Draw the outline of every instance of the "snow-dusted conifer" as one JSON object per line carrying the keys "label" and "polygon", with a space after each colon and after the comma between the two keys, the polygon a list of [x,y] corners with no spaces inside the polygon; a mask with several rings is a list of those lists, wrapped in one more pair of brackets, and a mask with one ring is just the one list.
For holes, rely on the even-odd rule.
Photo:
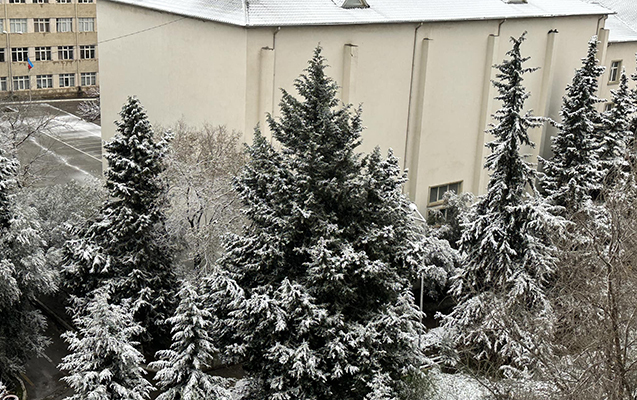
{"label": "snow-dusted conifer", "polygon": [[41,238],[36,212],[30,208],[17,206],[14,201],[18,161],[8,158],[0,149],[0,379],[10,380],[12,376],[22,372],[26,363],[31,356],[42,354],[48,341],[44,334],[46,322],[41,313],[33,307],[32,302],[37,296],[55,291],[57,287],[57,275],[48,264],[44,252],[45,243]]}
{"label": "snow-dusted conifer", "polygon": [[603,124],[603,128],[600,132],[598,154],[602,171],[602,180],[601,185],[611,185],[617,181],[620,177],[626,175],[630,168],[630,156],[627,152],[627,145],[631,137],[630,130],[631,117],[635,111],[635,107],[634,100],[628,86],[628,78],[624,69],[622,70],[619,83],[618,90],[611,90],[613,103],[613,107],[602,114]]}
{"label": "snow-dusted conifer", "polygon": [[232,273],[246,298],[228,315],[235,330],[235,347],[248,378],[246,399],[395,399],[403,386],[401,378],[411,372],[417,373],[423,358],[417,346],[421,326],[410,286],[424,254],[406,200],[401,191],[406,178],[394,156],[382,157],[378,149],[364,159],[354,151],[360,142],[361,125],[360,112],[351,112],[350,107],[338,108],[337,86],[325,73],[325,61],[318,47],[305,72],[295,83],[302,101],[283,91],[280,120],[268,119],[274,137],[281,145],[280,151],[257,131],[249,152],[250,160],[238,182],[238,189],[252,224],[244,235],[232,237],[221,265]]}
{"label": "snow-dusted conifer", "polygon": [[605,68],[599,65],[596,56],[598,41],[595,35],[589,42],[587,55],[583,60],[583,66],[576,71],[572,82],[567,88],[567,92],[563,99],[563,104],[560,113],[562,120],[557,126],[559,130],[552,143],[552,158],[544,161],[544,174],[542,180],[542,188],[547,194],[549,199],[553,204],[564,207],[570,213],[580,210],[585,201],[595,196],[601,190],[602,173],[597,152],[599,146],[597,131],[600,127],[601,118],[595,104],[602,102],[596,95],[598,88],[598,80]]}
{"label": "snow-dusted conifer", "polygon": [[529,96],[522,85],[523,75],[535,69],[522,67],[527,58],[521,56],[520,47],[525,38],[524,33],[519,39],[511,38],[514,47],[507,54],[509,58],[498,66],[497,81],[492,82],[500,94],[495,98],[504,104],[494,115],[497,124],[488,131],[496,139],[485,145],[493,151],[487,158],[485,165],[491,172],[487,193],[474,205],[460,242],[460,249],[465,255],[465,266],[454,279],[452,290],[460,302],[445,320],[445,327],[457,332],[456,345],[474,360],[488,360],[495,368],[506,365],[515,368],[526,368],[529,363],[529,352],[539,351],[540,347],[535,341],[538,333],[550,331],[553,321],[552,307],[544,291],[546,280],[553,269],[554,259],[554,248],[548,237],[548,229],[555,221],[548,211],[549,207],[539,196],[534,188],[536,169],[519,154],[521,146],[533,146],[528,135],[528,129],[540,126],[542,119],[523,111],[525,101]]}
{"label": "snow-dusted conifer", "polygon": [[174,309],[174,298],[178,284],[172,268],[173,256],[164,223],[166,202],[164,185],[158,176],[164,169],[165,142],[155,142],[152,129],[140,101],[130,97],[120,113],[121,121],[116,123],[118,134],[105,146],[108,168],[105,175],[109,198],[102,207],[99,217],[81,232],[81,238],[67,243],[65,271],[71,286],[77,295],[82,296],[95,289],[108,280],[113,284],[113,300],[131,299],[136,318],[152,337],[159,336],[154,333]]}
{"label": "snow-dusted conifer", "polygon": [[218,351],[209,335],[213,318],[211,312],[205,308],[201,297],[194,286],[185,281],[179,294],[180,302],[174,316],[168,319],[172,329],[172,344],[170,349],[157,352],[158,361],[151,363],[149,367],[158,369],[155,378],[157,385],[162,392],[156,400],[230,400],[231,396],[226,387],[226,379],[209,375],[204,371],[212,366],[215,355]]}
{"label": "snow-dusted conifer", "polygon": [[109,286],[104,286],[91,293],[86,300],[88,304],[82,305],[81,310],[73,321],[79,332],[68,332],[62,335],[69,345],[70,354],[64,357],[59,368],[69,374],[62,378],[74,391],[73,395],[66,399],[70,400],[143,400],[148,399],[152,386],[144,377],[145,373],[141,366],[145,357],[135,348],[138,343],[132,340],[141,334],[142,328],[133,318],[132,312],[125,301],[122,305],[110,304]]}

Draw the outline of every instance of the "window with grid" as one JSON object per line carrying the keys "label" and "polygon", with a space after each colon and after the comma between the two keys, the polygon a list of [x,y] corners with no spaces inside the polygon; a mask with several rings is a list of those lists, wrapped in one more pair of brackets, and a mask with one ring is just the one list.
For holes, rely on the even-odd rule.
{"label": "window with grid", "polygon": [[20,47],[16,48],[12,48],[11,50],[12,60],[14,62],[22,62],[27,61],[28,55],[28,48],[26,47]]}
{"label": "window with grid", "polygon": [[72,18],[57,18],[56,23],[56,28],[57,32],[72,32]]}
{"label": "window with grid", "polygon": [[37,32],[50,32],[50,19],[48,18],[37,18],[35,19],[34,20],[34,31]]}
{"label": "window with grid", "polygon": [[612,61],[611,64],[609,71],[609,83],[616,83],[619,81],[620,71],[622,61],[620,60],[615,60],[617,61]]}
{"label": "window with grid", "polygon": [[7,78],[5,77],[0,77],[0,90],[3,91],[7,91]]}
{"label": "window with grid", "polygon": [[81,86],[92,86],[96,85],[96,73],[94,72],[87,72],[85,73],[81,73]]}
{"label": "window with grid", "polygon": [[25,0],[10,0],[8,1],[10,4],[15,3],[25,3]]}
{"label": "window with grid", "polygon": [[71,3],[71,0],[56,0],[57,3]]}
{"label": "window with grid", "polygon": [[30,83],[29,76],[14,76],[13,79],[13,90],[26,90],[30,88]]}
{"label": "window with grid", "polygon": [[73,46],[59,46],[58,49],[58,60],[72,60],[74,57],[73,50]]}
{"label": "window with grid", "polygon": [[16,19],[12,18],[11,20],[10,18],[10,32],[13,33],[26,33],[27,31],[27,20],[26,18],[22,18]]}
{"label": "window with grid", "polygon": [[6,61],[5,52],[5,48],[0,48],[0,62],[4,62]]}
{"label": "window with grid", "polygon": [[93,3],[93,0],[78,0],[78,3]]}
{"label": "window with grid", "polygon": [[80,58],[83,59],[94,59],[95,57],[95,45],[81,45],[80,48]]}
{"label": "window with grid", "polygon": [[430,195],[428,205],[429,207],[439,205],[443,203],[444,195],[447,192],[453,192],[457,194],[461,191],[461,182],[452,183],[436,186],[430,187]]}
{"label": "window with grid", "polygon": [[49,3],[49,0],[33,0],[34,5],[35,4],[40,3],[40,4],[45,3]]}
{"label": "window with grid", "polygon": [[4,20],[2,19],[0,19],[0,31],[4,31]]}
{"label": "window with grid", "polygon": [[70,73],[72,74],[60,74],[59,77],[59,87],[71,87],[75,86],[75,74]]}
{"label": "window with grid", "polygon": [[81,32],[93,32],[94,30],[94,18],[78,18],[78,31]]}
{"label": "window with grid", "polygon": [[38,61],[48,61],[52,60],[52,56],[51,47],[35,47],[35,60]]}
{"label": "window with grid", "polygon": [[36,78],[36,84],[38,89],[51,88],[53,88],[53,75],[37,75]]}

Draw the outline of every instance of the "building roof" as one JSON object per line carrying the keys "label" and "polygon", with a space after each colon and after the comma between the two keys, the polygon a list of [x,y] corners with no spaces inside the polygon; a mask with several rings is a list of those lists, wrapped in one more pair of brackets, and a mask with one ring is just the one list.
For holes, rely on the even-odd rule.
{"label": "building roof", "polygon": [[584,0],[592,4],[597,4],[603,6],[616,13],[615,15],[610,15],[604,26],[610,30],[609,42],[620,42],[637,41],[637,1],[633,0]]}
{"label": "building roof", "polygon": [[248,27],[257,26],[329,25],[447,21],[516,18],[609,14],[609,10],[598,5],[575,0],[528,0],[528,3],[508,3],[503,0],[366,0],[368,8],[345,8],[341,7],[345,0],[107,0],[191,17]]}

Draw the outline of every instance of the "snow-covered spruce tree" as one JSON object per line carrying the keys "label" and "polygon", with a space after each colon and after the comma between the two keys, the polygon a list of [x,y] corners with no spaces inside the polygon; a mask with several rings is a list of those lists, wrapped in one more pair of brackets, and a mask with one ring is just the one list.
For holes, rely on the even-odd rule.
{"label": "snow-covered spruce tree", "polygon": [[69,284],[77,296],[83,296],[109,280],[113,286],[113,298],[115,302],[131,298],[136,320],[140,322],[150,336],[154,339],[169,331],[159,326],[171,315],[175,305],[174,300],[178,285],[172,266],[173,260],[172,249],[165,227],[166,188],[158,176],[164,169],[163,159],[166,143],[154,141],[152,128],[140,103],[136,98],[129,98],[120,113],[121,121],[116,122],[118,133],[105,147],[108,166],[105,176],[109,199],[103,205],[99,216],[81,232],[81,238],[67,243],[65,270]]}
{"label": "snow-covered spruce tree", "polygon": [[144,377],[142,366],[145,357],[134,347],[139,343],[133,341],[133,337],[138,337],[143,329],[133,318],[132,312],[126,301],[121,305],[110,304],[110,288],[106,285],[96,290],[83,300],[88,302],[80,307],[82,311],[75,314],[74,323],[79,332],[68,332],[62,335],[69,345],[70,354],[64,357],[58,368],[69,374],[61,379],[74,390],[74,394],[66,399],[71,400],[83,400],[87,399],[102,400],[141,400],[148,399],[152,386]]}
{"label": "snow-covered spruce tree", "polygon": [[474,205],[460,242],[460,250],[465,254],[464,267],[454,279],[452,290],[458,299],[458,305],[444,321],[444,326],[456,334],[455,341],[460,354],[475,365],[486,365],[496,371],[504,369],[508,371],[523,370],[534,364],[530,355],[544,350],[540,339],[549,337],[554,317],[553,309],[544,291],[545,281],[553,269],[555,251],[547,233],[558,221],[549,212],[550,208],[537,193],[534,186],[537,171],[520,153],[520,146],[533,146],[528,135],[528,129],[540,126],[543,120],[523,111],[525,101],[529,96],[522,85],[523,75],[535,69],[522,67],[527,58],[521,56],[520,47],[525,38],[524,33],[519,39],[511,38],[514,47],[507,54],[509,58],[498,66],[497,81],[493,82],[499,93],[496,99],[502,101],[502,107],[493,115],[497,123],[488,132],[496,138],[485,146],[493,151],[487,158],[485,165],[491,172],[487,193]]}
{"label": "snow-covered spruce tree", "polygon": [[600,165],[602,169],[602,185],[607,186],[617,182],[622,176],[626,176],[630,169],[630,156],[627,152],[627,145],[631,136],[630,131],[631,117],[635,111],[635,106],[633,97],[628,85],[628,78],[624,69],[622,70],[620,78],[619,86],[617,90],[611,90],[613,103],[613,107],[602,114],[603,127],[600,131],[598,154]]}
{"label": "snow-covered spruce tree", "polygon": [[41,313],[33,306],[32,301],[41,295],[55,291],[57,287],[57,276],[47,263],[44,251],[45,244],[40,235],[36,212],[30,208],[15,205],[16,175],[19,167],[17,161],[6,156],[4,151],[0,150],[0,379],[10,383],[12,377],[23,371],[25,364],[31,356],[42,354],[49,340],[43,335],[47,323]]}
{"label": "snow-covered spruce tree", "polygon": [[156,400],[228,400],[232,398],[227,388],[227,379],[210,375],[203,371],[212,367],[214,358],[218,351],[209,335],[213,318],[211,312],[205,308],[202,297],[191,283],[184,282],[179,294],[180,302],[174,316],[168,319],[172,329],[172,344],[170,350],[164,350],[157,352],[158,361],[153,362],[148,366],[159,369],[154,378],[162,392]]}
{"label": "snow-covered spruce tree", "polygon": [[269,119],[270,128],[282,149],[277,149],[257,130],[249,151],[250,159],[237,185],[251,223],[245,235],[232,237],[221,265],[232,273],[246,297],[229,315],[229,323],[234,329],[235,351],[240,355],[248,380],[246,399],[344,399],[396,399],[405,385],[401,379],[411,373],[417,375],[424,358],[417,347],[419,334],[423,330],[411,290],[411,283],[423,254],[406,199],[401,192],[405,176],[393,154],[384,160],[378,149],[364,159],[354,151],[360,142],[361,125],[360,112],[352,113],[349,107],[338,108],[337,87],[334,81],[325,75],[325,61],[318,46],[305,72],[295,83],[302,101],[283,91],[280,120]]}
{"label": "snow-covered spruce tree", "polygon": [[583,60],[583,66],[577,70],[564,98],[560,114],[562,119],[561,124],[556,124],[559,130],[552,143],[552,158],[544,161],[544,175],[542,175],[541,187],[546,193],[549,200],[555,205],[565,207],[568,214],[579,211],[587,199],[594,197],[600,191],[603,175],[598,156],[599,140],[598,130],[600,129],[601,118],[595,106],[603,100],[595,96],[598,89],[598,80],[605,68],[599,65],[596,56],[598,43],[596,35],[588,42],[588,54]]}

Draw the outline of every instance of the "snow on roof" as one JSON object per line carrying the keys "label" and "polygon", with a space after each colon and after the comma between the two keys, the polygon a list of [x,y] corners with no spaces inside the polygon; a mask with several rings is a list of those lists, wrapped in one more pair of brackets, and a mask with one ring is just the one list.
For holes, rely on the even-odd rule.
{"label": "snow on roof", "polygon": [[605,27],[610,30],[609,42],[618,42],[637,41],[637,1],[633,0],[584,0],[592,4],[597,4],[607,8],[617,14],[609,16],[606,22]]}
{"label": "snow on roof", "polygon": [[341,8],[343,1],[339,0],[107,0],[191,17],[243,26],[335,25],[342,24],[359,24],[442,21],[539,17],[609,14],[608,10],[595,4],[586,3],[579,0],[530,0],[526,3],[509,4],[502,0],[367,0],[368,8]]}

